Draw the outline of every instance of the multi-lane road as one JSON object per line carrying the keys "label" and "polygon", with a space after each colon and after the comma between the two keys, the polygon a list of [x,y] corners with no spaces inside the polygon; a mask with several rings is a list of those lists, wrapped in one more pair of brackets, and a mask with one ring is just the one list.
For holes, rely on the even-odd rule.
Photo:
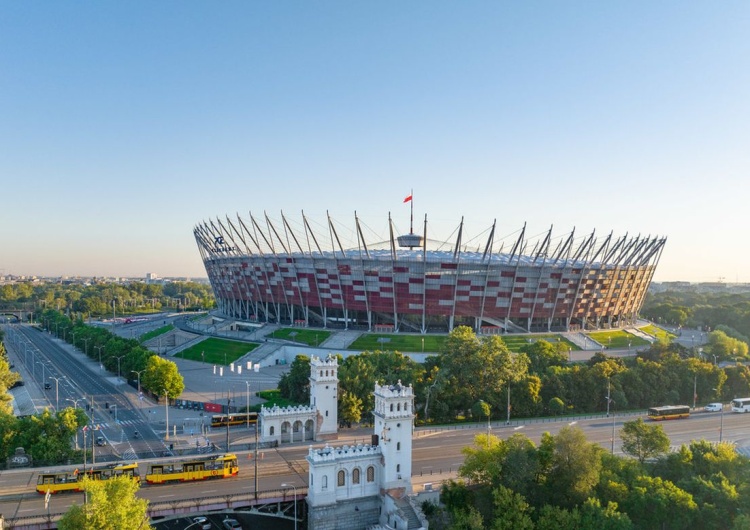
{"label": "multi-lane road", "polygon": [[[124,383],[97,367],[83,366],[80,355],[73,355],[69,348],[51,335],[26,326],[6,326],[6,343],[13,351],[16,362],[23,364],[29,382],[42,388],[46,381],[52,386],[44,391],[49,402],[60,408],[73,405],[86,409],[92,424],[103,425],[99,434],[110,442],[106,447],[96,447],[98,462],[115,458],[132,461],[139,457],[143,476],[147,459],[163,458],[167,447],[161,433],[155,432],[130,389],[124,394]],[[414,435],[412,473],[416,492],[426,483],[435,483],[454,476],[463,459],[462,449],[472,444],[475,435],[486,432],[486,424],[453,428],[417,429]],[[674,448],[696,439],[733,441],[743,452],[750,446],[750,415],[697,412],[690,419],[663,423]],[[635,417],[614,415],[552,421],[514,422],[510,425],[492,424],[492,433],[503,438],[520,432],[538,444],[544,431],[555,433],[563,426],[574,423],[583,430],[589,440],[611,450],[614,430],[615,452],[620,453],[619,430],[624,422]],[[154,503],[255,492],[254,463],[245,452],[240,452],[240,477],[215,482],[142,487],[140,495]],[[307,462],[308,442],[264,451],[258,463],[258,489],[262,491],[275,490],[285,483],[303,487],[307,485]],[[11,519],[45,513],[43,497],[35,493],[37,470],[0,471],[0,513]],[[82,502],[81,495],[59,495],[51,498],[50,513],[63,513],[70,504]],[[371,432],[360,430],[343,430],[336,445],[369,441]],[[248,431],[238,427],[231,432],[233,441],[249,436]],[[116,454],[111,451],[116,444]]]}
{"label": "multi-lane road", "polygon": [[[415,491],[420,491],[425,483],[437,483],[456,474],[457,468],[463,461],[462,449],[472,444],[475,436],[486,431],[486,424],[455,429],[416,430],[413,444],[412,475]],[[701,413],[692,414],[690,419],[662,423],[674,447],[699,438],[717,442],[721,425],[723,440],[736,442],[738,446],[750,445],[750,415],[725,413],[722,421],[720,413]],[[246,453],[240,453],[241,472],[238,477],[219,481],[161,486],[144,486],[139,494],[153,503],[170,502],[186,499],[206,498],[254,492],[253,462]],[[492,426],[492,434],[504,438],[516,433],[523,433],[538,444],[544,432],[556,433],[561,428],[572,423],[581,428],[589,440],[600,444],[610,451],[613,423],[616,432],[615,453],[620,454],[619,428],[634,416],[614,416],[562,421]],[[300,444],[264,451],[259,464],[259,491],[278,490],[284,483],[304,487],[307,483],[307,444]],[[0,512],[8,518],[14,518],[45,514],[43,496],[34,493],[37,472],[33,470],[1,472],[0,477]],[[63,513],[69,505],[81,502],[82,496],[73,494],[53,496],[50,506],[51,513]],[[351,443],[357,437],[364,439],[366,432],[349,433],[336,444]],[[141,473],[145,473],[145,462],[141,462]]]}

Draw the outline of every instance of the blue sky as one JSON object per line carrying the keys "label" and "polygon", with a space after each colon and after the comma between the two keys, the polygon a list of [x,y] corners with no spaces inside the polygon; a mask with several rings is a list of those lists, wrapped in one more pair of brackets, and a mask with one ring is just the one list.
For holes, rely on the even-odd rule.
{"label": "blue sky", "polygon": [[431,236],[449,238],[463,215],[466,234],[481,234],[497,219],[499,235],[512,235],[526,223],[529,236],[543,234],[553,224],[555,236],[598,234],[667,236],[655,280],[750,282],[750,250],[747,244],[750,99],[750,3],[745,1],[513,2],[230,2],[4,2],[0,3],[0,192],[3,196],[0,229],[0,273],[25,275],[206,276],[191,230],[209,218],[285,213],[298,219],[300,210],[324,225],[326,210],[339,223],[352,227],[355,211],[375,233],[386,235],[388,211],[401,231],[408,229],[409,211],[402,199],[414,188],[416,218],[428,215]]}

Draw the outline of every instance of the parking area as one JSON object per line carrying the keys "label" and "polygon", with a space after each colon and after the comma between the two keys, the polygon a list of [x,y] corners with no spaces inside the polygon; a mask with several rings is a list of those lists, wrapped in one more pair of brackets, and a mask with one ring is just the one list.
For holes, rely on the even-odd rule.
{"label": "parking area", "polygon": [[[159,521],[151,521],[151,526],[158,530],[184,530],[188,529],[225,530],[230,527],[224,525],[223,521],[227,519],[234,519],[240,523],[242,530],[294,530],[294,521],[287,519],[277,518],[269,515],[251,514],[240,512],[222,512],[219,513],[193,514],[188,516]],[[194,521],[198,517],[205,517],[207,523]],[[304,528],[303,524],[299,521],[298,528]]]}

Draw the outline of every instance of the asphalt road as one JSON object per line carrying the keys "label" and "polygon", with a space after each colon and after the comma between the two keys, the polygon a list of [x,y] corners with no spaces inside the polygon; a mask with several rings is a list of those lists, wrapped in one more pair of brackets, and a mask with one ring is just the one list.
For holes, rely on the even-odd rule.
{"label": "asphalt road", "polygon": [[[413,444],[412,477],[415,491],[422,491],[424,483],[437,483],[455,476],[458,467],[463,461],[462,449],[472,444],[475,436],[486,431],[486,424],[433,430],[417,429]],[[750,446],[750,415],[727,413],[708,413],[698,412],[686,420],[663,422],[663,426],[671,440],[673,449],[698,438],[717,442],[721,425],[723,441],[732,441],[741,447]],[[240,453],[240,475],[235,478],[211,482],[141,487],[139,495],[153,503],[254,492],[254,480],[253,462],[247,453]],[[557,433],[560,428],[573,423],[582,429],[590,441],[595,442],[610,450],[613,424],[615,429],[615,453],[620,454],[619,430],[624,422],[635,416],[599,417],[569,421],[539,422],[492,426],[492,434],[505,438],[515,433],[522,433],[538,444],[544,432]],[[259,464],[259,491],[277,490],[285,483],[303,487],[307,484],[307,464],[305,459],[309,445],[299,444],[263,451]],[[10,518],[44,514],[43,496],[33,493],[37,470],[17,470],[0,472],[0,513]],[[53,513],[63,513],[72,503],[81,503],[81,495],[63,494],[52,497],[49,510]],[[366,439],[368,434],[365,430],[344,432],[336,446]],[[141,462],[141,473],[145,473],[145,462]]]}

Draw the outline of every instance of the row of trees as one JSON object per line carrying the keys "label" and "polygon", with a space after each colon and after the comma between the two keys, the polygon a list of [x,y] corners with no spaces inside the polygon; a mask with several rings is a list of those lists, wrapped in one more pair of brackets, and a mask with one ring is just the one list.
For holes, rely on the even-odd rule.
{"label": "row of trees", "polygon": [[505,440],[485,435],[477,435],[474,446],[464,449],[466,459],[459,472],[462,480],[448,484],[441,492],[442,506],[424,505],[431,528],[449,530],[497,529],[532,530],[663,530],[692,528],[737,530],[750,528],[750,481],[750,460],[736,453],[732,445],[696,441],[674,453],[667,453],[670,441],[659,425],[649,426],[638,420],[625,423],[621,432],[624,451],[638,458],[627,458],[611,455],[596,444],[588,442],[580,428],[567,426],[556,435],[544,434],[538,447],[524,435],[516,434]]}
{"label": "row of trees", "polygon": [[109,371],[133,380],[139,378],[142,389],[148,392],[157,399],[165,394],[170,400],[180,396],[184,389],[184,380],[175,363],[160,357],[144,346],[138,340],[120,337],[103,327],[87,325],[82,319],[72,320],[64,314],[55,310],[46,310],[41,313],[40,320],[43,329],[55,334],[86,353],[90,358],[99,362]]}
{"label": "row of trees", "polygon": [[0,308],[28,308],[40,312],[48,308],[62,311],[75,318],[75,313],[86,317],[104,317],[114,315],[132,314],[145,311],[159,311],[165,308],[186,309],[209,309],[214,307],[215,303],[210,285],[196,282],[171,282],[162,284],[134,282],[124,284],[92,280],[91,284],[39,282],[7,284],[0,286]]}
{"label": "row of trees", "polygon": [[4,344],[4,333],[0,329],[0,465],[4,464],[5,458],[13,454],[16,447],[23,447],[36,465],[45,465],[63,463],[71,459],[79,459],[82,453],[72,447],[72,439],[76,432],[89,421],[82,409],[68,408],[53,413],[47,410],[40,414],[18,418],[13,413],[10,395],[8,391],[20,378],[19,374],[11,370]]}
{"label": "row of trees", "polygon": [[[83,409],[67,408],[54,412],[46,410],[39,414],[19,418],[13,415],[8,390],[19,378],[18,374],[10,370],[3,342],[3,336],[0,331],[0,457],[2,461],[13,453],[17,447],[23,447],[37,465],[65,464],[71,461],[80,461],[83,457],[83,452],[72,447],[77,431],[88,424],[88,418]],[[175,363],[162,358],[142,346],[137,340],[120,338],[105,329],[86,325],[80,320],[74,322],[60,312],[48,310],[41,315],[46,329],[59,333],[75,346],[85,351],[94,359],[101,359],[101,363],[111,372],[118,373],[118,367],[125,376],[133,376],[138,370],[142,389],[152,393],[157,399],[166,394],[170,400],[176,398],[184,391],[184,381]]]}
{"label": "row of trees", "polygon": [[[477,403],[487,404],[494,419],[526,417],[564,413],[603,413],[609,407],[618,410],[644,409],[655,405],[682,404],[702,403],[750,395],[750,368],[739,364],[724,368],[675,343],[657,342],[634,358],[623,359],[597,354],[589,362],[571,364],[561,346],[541,340],[524,346],[519,354],[512,354],[499,336],[478,338],[469,327],[458,327],[451,333],[442,352],[420,364],[397,352],[367,352],[339,360],[339,417],[344,422],[358,422],[373,406],[372,390],[375,383],[394,383],[398,380],[414,386],[420,421],[449,422],[464,418],[485,419],[487,411]],[[281,395],[300,404],[309,401],[309,358],[299,355],[279,384]],[[508,393],[512,407],[508,411]]]}
{"label": "row of trees", "polygon": [[750,292],[738,293],[718,292],[700,292],[689,289],[682,290],[672,290],[656,293],[650,292],[645,299],[640,315],[655,322],[677,326],[686,326],[692,328],[700,328],[706,330],[719,330],[747,344],[750,336]]}

